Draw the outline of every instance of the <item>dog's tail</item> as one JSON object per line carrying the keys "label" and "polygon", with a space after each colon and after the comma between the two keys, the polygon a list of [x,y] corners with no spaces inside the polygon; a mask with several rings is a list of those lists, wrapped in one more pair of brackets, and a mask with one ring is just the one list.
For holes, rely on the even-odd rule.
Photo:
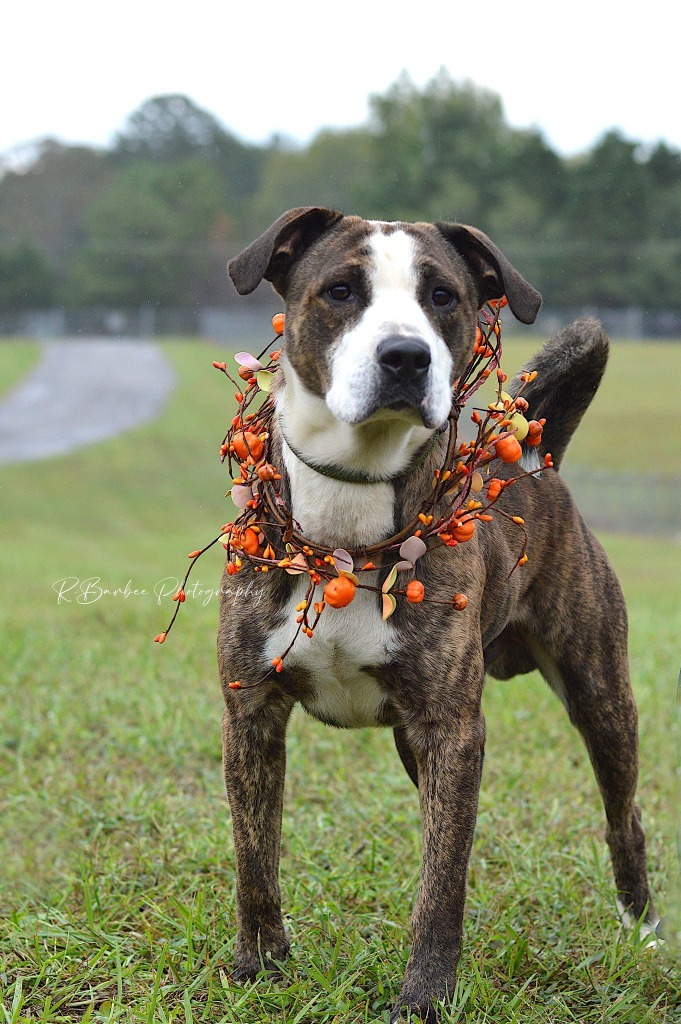
{"label": "dog's tail", "polygon": [[558,469],[574,432],[597,390],[607,363],[609,342],[600,322],[592,318],[582,318],[574,321],[548,342],[519,372],[508,387],[509,394],[515,397],[521,386],[520,373],[537,370],[538,377],[524,388],[522,395],[529,403],[527,418],[536,419],[547,418],[538,452],[542,456],[547,452],[551,453],[554,465]]}

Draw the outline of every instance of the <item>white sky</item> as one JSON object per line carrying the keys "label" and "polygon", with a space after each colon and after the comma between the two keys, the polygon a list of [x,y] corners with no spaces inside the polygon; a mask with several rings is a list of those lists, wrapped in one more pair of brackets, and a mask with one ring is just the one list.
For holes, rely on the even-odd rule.
{"label": "white sky", "polygon": [[107,144],[131,112],[150,96],[168,92],[185,93],[243,139],[262,141],[275,132],[305,141],[322,125],[353,125],[366,120],[368,94],[385,90],[405,68],[421,86],[444,65],[456,80],[470,79],[501,94],[508,120],[515,126],[539,126],[553,146],[567,155],[587,149],[605,129],[617,126],[629,137],[649,142],[661,138],[681,149],[680,84],[678,58],[681,6],[671,0],[653,0],[628,7],[594,0],[555,4],[547,0],[466,2],[392,3],[350,0],[334,5],[313,0],[194,0],[187,4],[124,0],[96,4],[81,0],[36,0],[4,6],[0,55],[0,153],[47,134],[69,142]]}

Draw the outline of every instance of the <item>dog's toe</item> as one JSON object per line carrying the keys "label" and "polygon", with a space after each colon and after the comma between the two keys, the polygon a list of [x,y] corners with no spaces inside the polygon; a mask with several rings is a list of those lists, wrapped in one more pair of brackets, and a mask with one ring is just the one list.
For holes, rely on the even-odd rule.
{"label": "dog's toe", "polygon": [[268,981],[280,981],[284,978],[281,968],[272,960],[268,958],[263,963],[259,959],[237,964],[230,973],[229,978],[232,982],[242,985],[255,982],[260,974],[266,977]]}
{"label": "dog's toe", "polygon": [[258,974],[263,968],[259,961],[236,965],[229,975],[230,981],[243,985],[250,982],[255,982]]}
{"label": "dog's toe", "polygon": [[411,1021],[414,1017],[426,1024],[437,1024],[438,1019],[437,1012],[432,1003],[406,1004],[398,1003],[391,1015],[390,1020],[390,1024],[404,1024]]}

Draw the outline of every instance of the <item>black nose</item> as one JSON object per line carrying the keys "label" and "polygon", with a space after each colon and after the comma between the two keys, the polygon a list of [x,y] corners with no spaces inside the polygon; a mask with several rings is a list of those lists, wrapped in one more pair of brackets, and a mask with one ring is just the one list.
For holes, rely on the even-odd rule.
{"label": "black nose", "polygon": [[397,382],[417,381],[424,377],[428,370],[431,362],[430,350],[425,342],[417,338],[395,336],[382,340],[377,349],[377,358],[380,365],[391,379]]}

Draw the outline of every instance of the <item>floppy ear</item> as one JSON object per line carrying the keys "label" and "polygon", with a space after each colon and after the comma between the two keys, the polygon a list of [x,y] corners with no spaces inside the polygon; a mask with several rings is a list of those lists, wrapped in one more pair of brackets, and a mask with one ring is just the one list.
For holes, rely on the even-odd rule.
{"label": "floppy ear", "polygon": [[511,309],[516,318],[526,324],[533,323],[542,302],[542,296],[520,274],[486,235],[476,228],[454,223],[436,223],[436,227],[468,263],[479,285],[481,306],[490,299],[506,295]]}
{"label": "floppy ear", "polygon": [[326,230],[342,218],[343,213],[320,207],[302,207],[287,211],[263,234],[228,264],[229,274],[239,294],[244,295],[252,292],[263,279],[270,281],[279,293],[283,295],[284,280],[291,266],[310,244]]}

